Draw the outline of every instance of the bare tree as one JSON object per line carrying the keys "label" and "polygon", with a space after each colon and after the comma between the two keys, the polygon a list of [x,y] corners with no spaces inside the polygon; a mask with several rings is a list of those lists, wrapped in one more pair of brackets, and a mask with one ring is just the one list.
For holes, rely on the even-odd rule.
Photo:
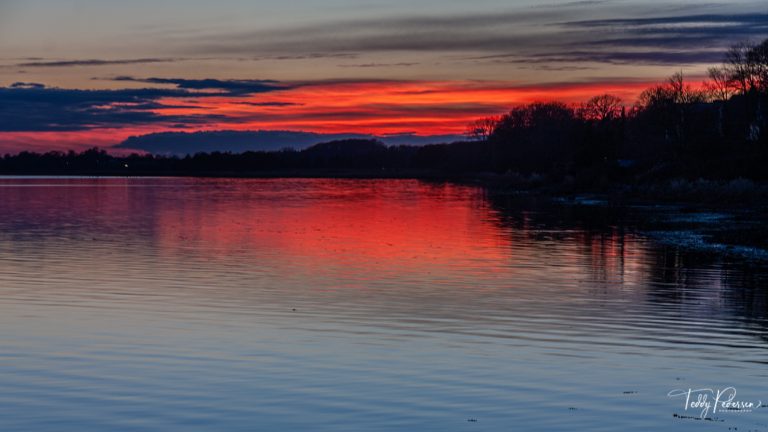
{"label": "bare tree", "polygon": [[757,80],[761,91],[768,91],[768,38],[760,44],[753,47],[751,53],[751,60],[754,65],[754,68],[757,76]]}
{"label": "bare tree", "polygon": [[737,89],[737,85],[732,79],[727,68],[724,66],[717,66],[708,68],[708,75],[709,79],[704,84],[705,87],[711,98],[718,101],[727,101],[734,95]]}
{"label": "bare tree", "polygon": [[490,138],[501,119],[499,116],[493,116],[489,117],[486,117],[472,122],[467,128],[466,135],[473,140],[484,141]]}
{"label": "bare tree", "polygon": [[749,93],[757,89],[759,84],[758,77],[757,57],[755,54],[755,45],[750,43],[742,42],[731,47],[726,54],[724,66],[729,74],[729,78],[734,82],[740,93],[745,94]]}
{"label": "bare tree", "polygon": [[581,117],[588,120],[604,121],[613,119],[618,117],[621,115],[622,107],[622,99],[617,96],[609,94],[603,94],[592,98],[577,111]]}
{"label": "bare tree", "polygon": [[668,79],[666,86],[675,104],[689,104],[705,102],[706,98],[705,94],[701,91],[695,89],[688,84],[685,83],[684,74],[681,72],[677,72]]}

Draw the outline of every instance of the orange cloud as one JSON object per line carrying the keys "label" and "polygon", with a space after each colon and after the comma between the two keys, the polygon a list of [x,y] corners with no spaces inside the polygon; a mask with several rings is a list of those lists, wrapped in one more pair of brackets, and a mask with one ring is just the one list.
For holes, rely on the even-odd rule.
{"label": "orange cloud", "polygon": [[[199,113],[201,107],[208,112],[226,116],[229,120],[213,127],[242,130],[255,129],[289,129],[333,133],[349,132],[385,134],[409,131],[423,134],[462,133],[469,122],[479,117],[503,113],[513,106],[538,100],[557,100],[569,103],[581,102],[594,95],[608,92],[619,95],[630,103],[649,83],[617,83],[571,84],[544,86],[518,86],[507,83],[467,82],[381,82],[330,82],[299,86],[291,90],[257,95],[245,99],[231,98],[206,98],[198,103],[195,112],[181,108],[161,111],[166,114],[183,115]],[[168,101],[177,106],[180,101]]]}

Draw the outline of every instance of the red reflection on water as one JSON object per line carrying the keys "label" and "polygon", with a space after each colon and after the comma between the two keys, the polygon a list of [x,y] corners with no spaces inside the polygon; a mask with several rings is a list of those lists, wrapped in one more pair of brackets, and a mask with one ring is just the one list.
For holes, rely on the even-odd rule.
{"label": "red reflection on water", "polygon": [[385,181],[293,180],[290,188],[272,192],[273,181],[254,181],[242,183],[237,188],[206,192],[194,199],[177,201],[174,206],[159,206],[156,220],[159,245],[165,250],[172,251],[195,249],[215,259],[227,259],[233,256],[253,253],[260,256],[276,255],[301,258],[305,262],[359,265],[412,267],[427,264],[435,265],[462,262],[470,256],[474,259],[498,262],[506,257],[509,242],[499,235],[499,229],[492,222],[479,189],[450,185],[433,185],[415,181]]}
{"label": "red reflection on water", "polygon": [[467,288],[476,291],[518,284],[520,279],[536,286],[585,279],[594,281],[639,284],[649,271],[649,252],[640,238],[617,230],[598,233],[542,226],[536,214],[521,210],[518,224],[504,222],[499,209],[494,209],[479,188],[411,181],[318,180],[134,179],[5,179],[0,180],[0,196],[6,232],[26,233],[38,241],[83,242],[67,244],[67,248],[86,255],[92,250],[110,248],[126,263],[136,256],[166,258],[179,267],[185,259],[209,260],[225,266],[267,269],[288,267],[304,274],[330,272],[350,274],[370,280],[394,274],[430,275],[429,280],[474,276],[479,283]]}

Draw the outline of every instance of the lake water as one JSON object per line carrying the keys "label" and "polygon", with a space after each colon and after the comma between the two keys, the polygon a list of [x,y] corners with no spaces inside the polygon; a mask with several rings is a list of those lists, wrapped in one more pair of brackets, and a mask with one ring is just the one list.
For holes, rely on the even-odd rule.
{"label": "lake water", "polygon": [[673,389],[737,389],[736,400],[768,403],[768,302],[766,274],[761,264],[690,252],[656,243],[633,227],[631,211],[551,205],[542,200],[495,197],[478,188],[413,181],[303,180],[2,178],[0,182],[0,430],[61,431],[429,431],[676,430],[693,431],[768,430],[768,407],[748,412],[708,412],[684,408],[685,399],[667,397]]}

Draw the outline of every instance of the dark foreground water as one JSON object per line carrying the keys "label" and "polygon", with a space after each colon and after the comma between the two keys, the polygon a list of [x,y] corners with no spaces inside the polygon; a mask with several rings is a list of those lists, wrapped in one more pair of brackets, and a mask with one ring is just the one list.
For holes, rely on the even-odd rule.
{"label": "dark foreground water", "polygon": [[667,397],[672,390],[736,388],[735,401],[768,403],[768,306],[765,273],[760,264],[728,260],[658,244],[633,229],[632,216],[599,208],[574,208],[489,196],[480,189],[410,181],[1,178],[0,183],[0,430],[61,431],[420,431],[685,430],[689,431],[768,430],[768,407],[745,412],[685,408],[685,397]]}

